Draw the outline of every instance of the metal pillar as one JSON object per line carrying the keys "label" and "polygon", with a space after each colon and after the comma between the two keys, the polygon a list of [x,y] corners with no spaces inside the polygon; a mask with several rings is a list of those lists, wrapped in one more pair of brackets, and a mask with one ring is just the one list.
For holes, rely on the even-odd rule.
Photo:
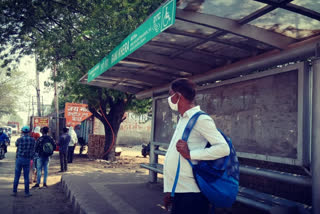
{"label": "metal pillar", "polygon": [[312,155],[312,192],[312,207],[313,205],[312,212],[314,214],[320,214],[320,155],[319,157],[320,151],[320,92],[320,59],[318,59],[313,62],[313,75],[312,106],[312,151],[311,149]]}
{"label": "metal pillar", "polygon": [[[151,132],[150,147],[150,155],[149,163],[152,164],[157,164],[158,162],[158,155],[153,151],[155,151],[155,147],[151,142],[155,141],[154,140],[155,131],[156,123],[156,100],[153,96],[152,109],[152,128]],[[153,171],[154,170],[149,170],[149,182],[154,183],[158,182],[157,181],[157,172]]]}

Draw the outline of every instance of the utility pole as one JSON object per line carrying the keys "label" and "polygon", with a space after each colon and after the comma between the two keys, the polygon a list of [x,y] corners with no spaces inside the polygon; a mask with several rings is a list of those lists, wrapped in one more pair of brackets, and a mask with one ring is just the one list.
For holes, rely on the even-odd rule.
{"label": "utility pole", "polygon": [[40,93],[40,88],[39,77],[39,73],[37,67],[37,56],[35,53],[35,57],[36,73],[36,83],[37,99],[37,106],[38,116],[41,117],[41,108]]}
{"label": "utility pole", "polygon": [[31,108],[30,104],[31,100],[29,96],[28,109],[28,113],[27,124],[30,124],[30,114]]}
{"label": "utility pole", "polygon": [[44,110],[45,112],[44,106],[43,95],[42,98],[42,116],[45,116],[44,113],[45,115]]}
{"label": "utility pole", "polygon": [[[59,113],[58,96],[58,90],[56,80],[54,80],[54,99],[55,103],[56,119],[56,134],[55,139],[56,137],[56,142],[58,142],[59,138]],[[53,69],[53,75],[55,79],[56,77],[56,65],[54,62]]]}
{"label": "utility pole", "polygon": [[32,116],[34,116],[34,106],[33,95],[32,98]]}

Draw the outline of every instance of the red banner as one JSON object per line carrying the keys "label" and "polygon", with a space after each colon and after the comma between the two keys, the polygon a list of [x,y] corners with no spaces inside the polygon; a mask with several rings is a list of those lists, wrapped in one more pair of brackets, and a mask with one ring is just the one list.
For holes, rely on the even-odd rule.
{"label": "red banner", "polygon": [[75,127],[76,125],[81,124],[81,122],[91,116],[92,114],[87,108],[87,104],[71,103],[66,103],[65,106],[65,110],[66,126],[70,127],[71,126]]}
{"label": "red banner", "polygon": [[47,117],[33,117],[33,127],[45,127],[45,126],[49,127],[49,118]]}

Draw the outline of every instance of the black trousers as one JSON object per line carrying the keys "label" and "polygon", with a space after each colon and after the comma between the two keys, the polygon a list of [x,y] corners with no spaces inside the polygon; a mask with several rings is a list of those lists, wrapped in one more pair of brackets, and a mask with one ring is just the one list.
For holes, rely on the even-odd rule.
{"label": "black trousers", "polygon": [[65,152],[61,152],[60,150],[59,154],[60,160],[61,171],[67,171],[67,151]]}
{"label": "black trousers", "polygon": [[68,163],[72,163],[73,162],[73,158],[75,146],[68,146],[68,156],[67,157]]}
{"label": "black trousers", "polygon": [[201,193],[175,193],[173,200],[171,214],[208,214],[209,212],[209,203],[206,197]]}

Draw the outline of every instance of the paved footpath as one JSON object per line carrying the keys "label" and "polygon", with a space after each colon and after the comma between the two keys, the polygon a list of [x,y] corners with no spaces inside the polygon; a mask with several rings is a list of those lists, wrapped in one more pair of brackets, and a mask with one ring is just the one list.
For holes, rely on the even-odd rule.
{"label": "paved footpath", "polygon": [[[24,197],[24,184],[23,173],[21,174],[20,181],[18,188],[18,197],[13,197],[9,195],[12,193],[14,175],[15,161],[15,154],[16,148],[14,145],[16,137],[12,137],[11,144],[8,148],[7,158],[0,160],[0,213],[3,214],[45,214],[55,214],[72,213],[72,206],[70,202],[68,202],[67,198],[64,193],[61,184],[61,175],[62,174],[58,173],[59,169],[59,165],[58,154],[54,154],[50,162],[49,174],[48,179],[48,189],[39,188],[41,189],[32,189],[29,191],[33,194],[31,197],[27,198]],[[31,188],[34,184],[30,184]]]}
{"label": "paved footpath", "polygon": [[79,174],[66,174],[62,176],[62,183],[66,193],[70,200],[72,201],[75,213],[96,214],[102,213],[119,214],[165,214],[169,213],[164,208],[162,204],[163,199],[162,186],[161,184],[148,184],[146,174],[134,173],[124,173],[118,169],[114,169],[109,173],[99,172]]}
{"label": "paved footpath", "polygon": [[[18,190],[18,197],[11,197],[14,176],[15,158],[15,154],[16,148],[14,144],[16,138],[12,138],[12,146],[8,147],[7,157],[0,161],[0,214],[44,214],[92,213],[97,214],[101,213],[118,214],[164,214],[169,213],[164,208],[162,204],[163,195],[161,184],[148,184],[148,179],[147,170],[137,168],[138,164],[134,163],[130,166],[130,160],[125,157],[122,158],[122,163],[118,163],[117,167],[97,161],[89,160],[83,156],[75,155],[74,163],[68,165],[68,172],[63,174],[59,173],[60,167],[58,153],[54,154],[50,161],[48,180],[48,189],[42,188],[30,189],[32,196],[28,198],[24,198],[24,185],[23,174],[21,175]],[[30,188],[34,185],[30,183]],[[145,159],[140,158],[141,160],[146,161]]]}

